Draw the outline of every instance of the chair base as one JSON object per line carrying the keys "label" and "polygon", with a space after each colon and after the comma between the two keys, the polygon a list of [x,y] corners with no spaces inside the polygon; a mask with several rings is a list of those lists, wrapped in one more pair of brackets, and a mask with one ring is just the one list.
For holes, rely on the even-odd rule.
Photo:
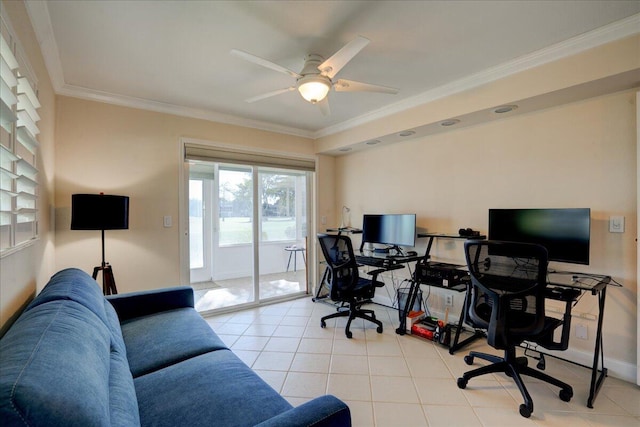
{"label": "chair base", "polygon": [[539,379],[560,388],[559,396],[562,401],[569,402],[573,396],[573,390],[571,386],[538,370],[528,367],[528,361],[527,357],[515,357],[515,348],[505,349],[505,357],[501,357],[484,353],[474,352],[470,352],[464,359],[466,364],[471,365],[476,357],[492,362],[492,364],[475,369],[464,373],[462,377],[458,378],[457,382],[458,388],[465,389],[469,379],[486,374],[491,373],[503,372],[514,380],[524,399],[524,403],[520,405],[519,411],[522,416],[528,418],[533,411],[533,401],[525,386],[521,376],[524,375]]}
{"label": "chair base", "polygon": [[345,334],[348,339],[353,338],[350,329],[351,322],[356,318],[360,318],[371,322],[377,325],[377,332],[382,334],[383,330],[382,322],[376,319],[374,310],[361,309],[360,307],[364,302],[358,303],[349,303],[349,310],[339,311],[330,315],[325,316],[321,318],[321,327],[326,328],[326,320],[339,317],[349,317],[345,329]]}

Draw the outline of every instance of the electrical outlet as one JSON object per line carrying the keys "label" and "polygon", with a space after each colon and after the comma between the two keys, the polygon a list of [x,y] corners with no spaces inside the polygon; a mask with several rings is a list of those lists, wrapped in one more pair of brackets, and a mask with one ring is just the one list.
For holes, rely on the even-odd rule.
{"label": "electrical outlet", "polygon": [[581,324],[576,324],[575,329],[575,334],[576,338],[586,340],[588,339],[588,329],[587,325]]}
{"label": "electrical outlet", "polygon": [[453,295],[451,295],[447,294],[446,296],[445,294],[445,306],[450,307],[454,306],[453,305]]}

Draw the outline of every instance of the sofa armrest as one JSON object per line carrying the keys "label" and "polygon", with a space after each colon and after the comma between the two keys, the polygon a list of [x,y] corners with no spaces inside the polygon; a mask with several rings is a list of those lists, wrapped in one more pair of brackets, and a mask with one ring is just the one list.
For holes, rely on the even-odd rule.
{"label": "sofa armrest", "polygon": [[116,311],[121,322],[125,320],[158,312],[181,308],[194,307],[194,298],[193,289],[188,286],[175,287],[107,296],[107,300],[111,303]]}
{"label": "sofa armrest", "polygon": [[301,427],[305,426],[322,427],[335,427],[340,426],[351,427],[351,419],[349,407],[343,402],[334,396],[330,395],[325,395],[312,400],[304,404],[289,410],[259,424],[255,427]]}

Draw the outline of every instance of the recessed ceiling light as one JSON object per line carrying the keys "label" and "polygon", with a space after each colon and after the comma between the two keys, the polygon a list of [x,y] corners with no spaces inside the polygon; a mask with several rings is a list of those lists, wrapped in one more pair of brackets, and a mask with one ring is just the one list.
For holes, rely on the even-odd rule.
{"label": "recessed ceiling light", "polygon": [[344,152],[352,151],[350,150],[353,148],[349,147],[343,147],[345,148],[340,148],[339,151]]}
{"label": "recessed ceiling light", "polygon": [[382,141],[375,139],[377,140],[371,140],[364,143],[367,145],[375,145],[381,142]]}
{"label": "recessed ceiling light", "polygon": [[449,120],[445,120],[440,123],[441,126],[446,126],[444,127],[452,126],[461,122],[460,121],[459,119],[447,119]]}
{"label": "recessed ceiling light", "polygon": [[415,134],[416,132],[412,130],[405,130],[407,131],[403,131],[397,134],[399,135],[397,136],[404,137],[410,136]]}
{"label": "recessed ceiling light", "polygon": [[505,113],[510,112],[518,108],[518,106],[516,105],[503,105],[505,106],[501,106],[494,109],[494,113],[501,114]]}

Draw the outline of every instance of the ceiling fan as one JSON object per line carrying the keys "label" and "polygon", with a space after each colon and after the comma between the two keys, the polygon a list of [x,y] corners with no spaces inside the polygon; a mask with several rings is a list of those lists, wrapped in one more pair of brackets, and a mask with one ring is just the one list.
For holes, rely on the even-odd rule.
{"label": "ceiling fan", "polygon": [[394,94],[398,93],[398,89],[350,80],[340,79],[334,80],[334,78],[350,60],[371,41],[360,35],[348,43],[326,60],[316,54],[310,54],[305,57],[305,63],[301,72],[299,73],[265,59],[243,51],[235,49],[231,50],[231,54],[245,60],[270,69],[287,74],[296,79],[296,85],[273,91],[247,99],[246,102],[251,103],[297,89],[303,98],[309,102],[318,105],[324,115],[330,114],[327,96],[332,86],[336,92],[350,92],[361,91]]}

